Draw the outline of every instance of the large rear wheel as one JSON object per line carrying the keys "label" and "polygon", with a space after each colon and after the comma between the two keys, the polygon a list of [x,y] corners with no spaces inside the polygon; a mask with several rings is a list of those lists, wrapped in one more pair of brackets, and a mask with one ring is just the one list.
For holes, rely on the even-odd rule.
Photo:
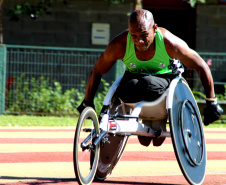
{"label": "large rear wheel", "polygon": [[169,111],[169,116],[171,136],[175,154],[177,158],[178,163],[184,176],[190,184],[202,184],[204,180],[205,176],[206,166],[206,152],[204,135],[201,118],[198,107],[196,103],[192,93],[189,87],[186,82],[182,79],[176,86],[174,91],[172,108]]}

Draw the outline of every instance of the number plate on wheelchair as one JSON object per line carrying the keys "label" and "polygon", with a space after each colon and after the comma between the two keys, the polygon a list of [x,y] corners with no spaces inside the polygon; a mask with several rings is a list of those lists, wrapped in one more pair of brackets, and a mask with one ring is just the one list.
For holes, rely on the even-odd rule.
{"label": "number plate on wheelchair", "polygon": [[116,122],[110,122],[112,121],[109,122],[110,130],[116,130],[117,129],[117,125]]}

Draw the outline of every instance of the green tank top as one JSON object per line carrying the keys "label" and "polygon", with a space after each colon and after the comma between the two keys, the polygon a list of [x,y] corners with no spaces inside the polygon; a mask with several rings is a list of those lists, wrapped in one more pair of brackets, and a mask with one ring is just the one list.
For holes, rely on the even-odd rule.
{"label": "green tank top", "polygon": [[161,74],[172,73],[172,70],[168,69],[168,66],[170,62],[169,59],[171,59],[168,54],[165,48],[165,45],[162,33],[158,28],[155,37],[156,49],[154,57],[152,59],[145,61],[141,61],[137,59],[135,51],[135,47],[133,42],[131,39],[130,33],[128,33],[127,38],[126,52],[124,57],[123,60],[124,64],[127,66],[129,71],[133,73],[147,73],[152,75]]}

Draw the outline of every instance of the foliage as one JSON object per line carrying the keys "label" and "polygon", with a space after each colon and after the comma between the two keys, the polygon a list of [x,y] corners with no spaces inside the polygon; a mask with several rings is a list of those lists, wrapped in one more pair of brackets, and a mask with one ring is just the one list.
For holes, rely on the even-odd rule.
{"label": "foliage", "polygon": [[[36,4],[32,4],[28,2],[20,3],[22,4],[17,4],[10,10],[9,10],[7,14],[10,18],[10,20],[14,21],[18,21],[19,20],[21,16],[27,16],[34,20],[43,15],[52,15],[51,8],[55,3],[63,3],[64,5],[68,4],[67,0],[41,0]],[[106,2],[110,4],[119,4],[124,2],[124,0],[103,0]]]}
{"label": "foliage", "polygon": [[103,90],[98,92],[94,99],[94,103],[97,114],[98,116],[100,113],[103,105],[103,101],[106,95],[109,90],[110,86],[110,84],[103,79],[101,79],[102,85],[103,83],[103,88],[104,88]]}
{"label": "foliage", "polygon": [[224,93],[222,94],[216,94],[216,96],[218,100],[226,100],[226,85],[224,85]]}
{"label": "foliage", "polygon": [[[25,15],[29,17],[34,20],[38,18],[39,16],[44,15],[50,15],[52,14],[50,9],[54,3],[58,3],[61,2],[66,5],[67,4],[68,4],[67,0],[41,0],[36,4],[35,5],[28,2],[26,2],[19,4],[15,5],[11,10],[9,10],[7,14],[10,18],[10,20],[17,21],[21,18],[20,17]],[[188,3],[194,8],[197,2],[205,3],[207,1],[205,0],[187,0]],[[126,1],[124,0],[103,0],[109,4],[118,4],[123,3]]]}
{"label": "foliage", "polygon": [[10,112],[19,112],[42,113],[49,113],[66,114],[64,113],[70,114],[75,113],[75,107],[74,109],[75,100],[74,98],[77,92],[75,89],[67,90],[64,93],[59,82],[51,82],[47,79],[46,81],[43,77],[37,79],[33,78],[29,79],[26,79],[23,73],[18,79],[17,77],[12,89],[7,92],[7,97],[6,110]]}
{"label": "foliage", "polygon": [[207,1],[205,0],[188,0],[188,2],[191,6],[192,7],[194,8],[197,2],[205,3]]}
{"label": "foliage", "polygon": [[51,14],[50,8],[52,7],[53,3],[57,3],[62,2],[65,4],[67,4],[67,1],[65,0],[40,0],[36,5],[32,5],[28,2],[23,2],[25,3],[15,5],[7,14],[10,18],[10,19],[14,21],[18,21],[20,16],[26,15],[30,17],[30,18],[35,20],[36,19],[40,16],[44,14],[48,15],[52,15]]}
{"label": "foliage", "polygon": [[[71,90],[67,90],[63,91],[60,83],[55,81],[53,82],[43,77],[37,79],[33,78],[29,79],[26,79],[24,73],[19,77],[15,79],[14,86],[7,92],[6,103],[6,112],[12,112],[37,113],[48,114],[46,113],[55,114],[78,114],[76,109],[80,104],[84,98],[85,90],[85,84],[86,83],[82,82],[80,90],[72,88]],[[102,104],[104,98],[109,88],[109,84],[102,79],[102,82],[104,86],[104,90],[97,93],[97,95],[94,100],[97,113],[101,112]]]}
{"label": "foliage", "polygon": [[110,4],[110,3],[115,4],[119,4],[124,2],[126,0],[104,0],[107,2]]}
{"label": "foliage", "polygon": [[192,91],[193,94],[196,100],[203,99],[205,99],[206,96],[201,92],[197,91]]}
{"label": "foliage", "polygon": [[[102,82],[101,86],[103,86],[103,89],[98,91],[96,94],[95,98],[94,99],[95,110],[96,110],[98,116],[100,114],[103,104],[104,99],[106,95],[109,90],[110,86],[110,84],[103,79],[101,79],[101,84]],[[77,91],[76,94],[76,98],[74,99],[78,100],[76,102],[76,107],[78,107],[83,100],[85,96],[85,86],[86,88],[85,82],[82,82],[81,85],[80,91]]]}
{"label": "foliage", "polygon": [[[206,96],[201,92],[197,91],[192,91],[194,95],[196,100],[205,99]],[[225,89],[223,94],[216,94],[217,100],[224,101],[226,100],[226,85],[224,85],[224,89]]]}

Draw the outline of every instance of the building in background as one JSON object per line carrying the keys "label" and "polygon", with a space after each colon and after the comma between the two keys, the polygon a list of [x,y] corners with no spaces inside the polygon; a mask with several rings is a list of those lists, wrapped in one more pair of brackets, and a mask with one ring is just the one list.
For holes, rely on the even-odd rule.
{"label": "building in background", "polygon": [[[225,74],[226,70],[226,58],[225,54],[226,42],[226,5],[225,0],[206,0],[206,4],[197,3],[195,8],[192,8],[188,2],[183,0],[141,0],[125,0],[120,4],[113,4],[105,0],[66,0],[67,4],[63,3],[63,0],[53,4],[50,10],[52,15],[44,15],[35,20],[30,19],[28,16],[21,16],[19,21],[11,21],[7,13],[11,9],[16,5],[27,1],[28,0],[12,1],[4,0],[2,8],[3,42],[7,45],[44,46],[56,47],[99,49],[104,49],[109,41],[128,27],[128,17],[135,7],[142,7],[151,11],[154,15],[155,21],[160,27],[164,27],[187,42],[187,44],[198,52],[202,52],[202,57],[207,61],[213,61],[210,66],[215,82],[222,85],[226,82]],[[197,85],[196,81],[197,75],[192,71],[186,71],[185,76],[188,80],[192,88]],[[65,76],[71,76],[61,67],[64,66],[63,60],[61,57],[58,61],[49,61],[55,63],[57,73],[66,73]],[[107,78],[110,83],[114,78],[116,69],[113,69]],[[12,73],[7,70],[7,78],[11,77]],[[32,3],[36,4],[40,0],[33,0]],[[209,52],[217,54],[209,55]],[[77,59],[71,62],[77,63]],[[91,65],[94,65],[95,61],[92,61]],[[117,69],[121,68],[119,64]],[[60,76],[59,79],[65,79]]]}
{"label": "building in background", "polygon": [[[66,0],[68,4],[63,4],[60,0],[59,3],[54,3],[50,10],[53,15],[44,15],[35,20],[33,20],[25,16],[22,16],[19,21],[10,21],[6,13],[18,3],[26,2],[26,0],[16,1],[6,1],[3,2],[2,9],[3,35],[5,44],[32,45],[70,47],[103,48],[106,46],[92,44],[92,29],[93,23],[105,23],[109,25],[109,39],[111,39],[122,31],[127,28],[128,15],[134,10],[136,0],[125,0],[124,3],[118,4],[110,4],[109,1],[101,0]],[[160,0],[142,0],[142,7],[153,12],[155,20],[158,25],[166,28],[186,41],[189,46],[201,52],[225,52],[226,44],[226,4],[224,0],[206,0],[206,4],[198,3],[195,8],[191,8],[188,2],[181,0]],[[35,0],[31,3],[36,3],[40,0]]]}

